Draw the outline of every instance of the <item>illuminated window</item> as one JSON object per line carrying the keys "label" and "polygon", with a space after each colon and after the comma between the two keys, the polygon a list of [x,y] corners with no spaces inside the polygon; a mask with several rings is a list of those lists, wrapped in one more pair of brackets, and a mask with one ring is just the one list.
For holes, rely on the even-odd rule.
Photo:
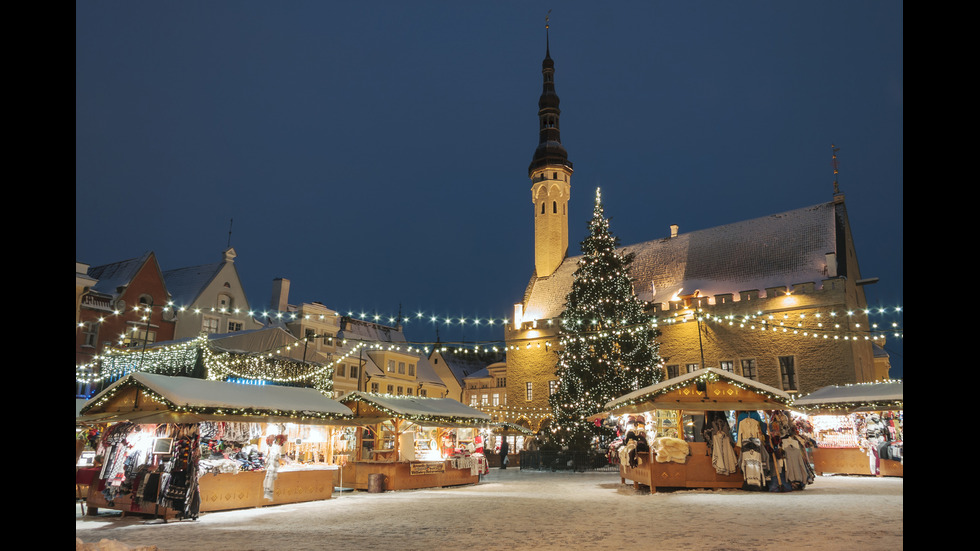
{"label": "illuminated window", "polygon": [[375,382],[376,383],[371,383],[371,392],[376,393],[380,392],[379,391],[379,384]]}
{"label": "illuminated window", "polygon": [[533,383],[531,382],[526,382],[526,400],[530,402],[533,398]]}
{"label": "illuminated window", "polygon": [[549,395],[553,395],[557,392],[558,388],[558,383],[556,380],[553,380],[549,381]]}
{"label": "illuminated window", "polygon": [[492,396],[492,405],[495,406],[499,406],[500,404],[500,397],[499,393],[494,393]]}
{"label": "illuminated window", "polygon": [[387,384],[387,393],[389,394],[393,394],[394,390],[394,386],[389,384],[388,386]]}
{"label": "illuminated window", "polygon": [[388,372],[394,373],[395,371],[395,361],[393,360],[388,360],[387,368]]}
{"label": "illuminated window", "polygon": [[686,373],[692,373],[698,369],[699,365],[699,364],[696,363],[686,364]]}
{"label": "illuminated window", "polygon": [[721,361],[720,364],[720,369],[732,373],[734,373],[734,362],[732,361]]}
{"label": "illuminated window", "polygon": [[152,344],[156,338],[156,332],[152,330],[148,331],[144,328],[134,328],[134,330],[129,331],[122,344],[127,347],[134,348],[140,347],[146,344]]}

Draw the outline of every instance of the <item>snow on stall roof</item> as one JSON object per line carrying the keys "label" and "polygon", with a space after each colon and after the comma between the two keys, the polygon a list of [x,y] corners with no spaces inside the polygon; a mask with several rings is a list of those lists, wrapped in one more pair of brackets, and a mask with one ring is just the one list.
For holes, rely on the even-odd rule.
{"label": "snow on stall roof", "polygon": [[[637,254],[630,272],[639,300],[666,303],[676,294],[691,294],[697,289],[703,297],[731,293],[736,295],[741,291],[821,281],[826,278],[826,254],[836,252],[836,206],[831,202],[702,230],[625,246],[620,249]],[[526,294],[526,319],[550,319],[561,314],[581,256],[566,258],[552,276],[532,279]]]}
{"label": "snow on stall roof", "polygon": [[[625,407],[631,407],[631,403],[640,400],[646,400],[646,405],[656,401],[656,397],[686,383],[695,383],[697,379],[706,378],[712,378],[730,381],[750,390],[775,397],[762,403],[741,405],[746,409],[771,409],[777,406],[786,406],[792,403],[793,399],[788,393],[757,381],[716,368],[703,368],[690,373],[684,374],[632,392],[610,401],[605,405],[605,409],[610,411]],[[712,409],[706,405],[696,406],[692,401],[690,409]],[[719,406],[729,410],[729,403],[723,402]]]}
{"label": "snow on stall roof", "polygon": [[120,386],[138,383],[157,393],[175,405],[202,408],[249,408],[257,410],[272,410],[306,412],[337,415],[351,417],[351,410],[338,401],[328,398],[315,389],[268,385],[256,386],[183,377],[175,377],[144,373],[132,373],[121,379],[88,402],[84,408],[88,408],[104,395],[113,391]]}
{"label": "snow on stall roof", "polygon": [[490,415],[450,398],[436,398],[413,396],[399,396],[375,394],[357,391],[349,394],[342,399],[343,404],[355,401],[362,401],[368,404],[379,406],[407,418],[418,416],[425,416],[467,418],[474,420],[480,420],[491,421]]}
{"label": "snow on stall roof", "polygon": [[805,408],[848,403],[872,403],[876,402],[887,403],[903,402],[903,380],[892,381],[824,387],[796,400],[795,405]]}

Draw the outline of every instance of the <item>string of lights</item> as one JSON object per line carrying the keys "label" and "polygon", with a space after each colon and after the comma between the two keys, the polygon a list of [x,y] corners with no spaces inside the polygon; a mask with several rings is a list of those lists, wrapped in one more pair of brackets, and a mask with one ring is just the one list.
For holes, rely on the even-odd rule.
{"label": "string of lights", "polygon": [[[338,313],[336,317],[348,317],[380,324],[403,325],[425,323],[433,325],[456,326],[471,328],[499,329],[511,324],[511,319],[505,316],[498,317],[460,316],[442,316],[420,311],[410,316],[397,316],[374,313],[348,311],[346,315]],[[160,312],[190,313],[197,315],[242,315],[257,319],[273,320],[286,322],[317,319],[323,321],[332,316],[324,315],[300,315],[296,312],[270,311],[261,311],[220,308],[189,308],[172,304],[161,306],[135,305],[128,311],[149,317],[157,308]],[[903,315],[904,309],[900,306],[896,307],[878,307],[847,311],[844,315],[851,317],[860,315],[871,316]],[[76,329],[81,329],[92,323],[104,323],[108,317],[125,315],[126,311],[114,310],[92,321],[81,321],[76,324]],[[813,313],[815,317],[839,317],[839,313],[832,310]],[[668,320],[680,316],[688,315],[686,309],[663,319]],[[754,315],[743,315],[741,317],[775,315],[769,311],[761,311]],[[706,313],[706,317],[727,317],[723,315],[714,315]],[[552,320],[537,320],[546,323]],[[710,304],[705,308],[714,308]],[[895,327],[898,322],[891,322]]]}

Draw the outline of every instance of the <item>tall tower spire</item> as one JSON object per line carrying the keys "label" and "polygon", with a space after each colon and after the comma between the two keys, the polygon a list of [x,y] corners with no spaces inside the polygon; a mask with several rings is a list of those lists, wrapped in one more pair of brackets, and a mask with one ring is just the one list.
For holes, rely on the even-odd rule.
{"label": "tall tower spire", "polygon": [[567,209],[570,192],[570,177],[574,169],[560,140],[559,110],[559,98],[555,90],[554,77],[554,62],[550,55],[550,40],[548,19],[546,17],[546,53],[542,64],[543,90],[539,100],[539,141],[529,167],[535,216],[535,264],[537,277],[546,277],[552,274],[565,258],[568,247],[568,232]]}

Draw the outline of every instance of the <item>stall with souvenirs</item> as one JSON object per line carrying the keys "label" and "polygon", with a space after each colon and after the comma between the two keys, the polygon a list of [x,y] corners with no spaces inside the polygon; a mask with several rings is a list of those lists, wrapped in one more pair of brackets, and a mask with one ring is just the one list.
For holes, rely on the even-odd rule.
{"label": "stall with souvenirs", "polygon": [[610,450],[610,460],[620,466],[621,483],[631,480],[635,489],[644,484],[653,494],[660,488],[737,488],[749,490],[789,491],[803,488],[814,479],[805,455],[806,443],[796,431],[787,414],[792,398],[782,391],[723,370],[706,368],[635,391],[608,403],[605,408],[619,426],[620,434]]}
{"label": "stall with souvenirs", "polygon": [[353,412],[355,423],[359,425],[351,458],[340,470],[336,482],[338,487],[375,491],[427,488],[477,483],[481,474],[488,472],[481,429],[490,427],[493,423],[487,414],[449,398],[432,398],[416,396],[399,396],[352,392],[340,400]]}
{"label": "stall with souvenirs", "polygon": [[819,474],[848,474],[903,477],[903,381],[886,381],[882,382],[824,387],[795,401],[794,408],[804,412],[808,431],[815,444],[812,454],[814,470]]}
{"label": "stall with souvenirs", "polygon": [[93,454],[83,454],[76,464],[76,486],[81,478],[88,487],[85,501],[90,515],[103,508],[170,518],[195,518],[203,512],[329,499],[334,487],[336,439],[333,434],[352,422],[351,409],[313,389],[266,385],[259,386],[141,373],[127,375],[87,402],[75,421],[88,427],[83,433]]}

